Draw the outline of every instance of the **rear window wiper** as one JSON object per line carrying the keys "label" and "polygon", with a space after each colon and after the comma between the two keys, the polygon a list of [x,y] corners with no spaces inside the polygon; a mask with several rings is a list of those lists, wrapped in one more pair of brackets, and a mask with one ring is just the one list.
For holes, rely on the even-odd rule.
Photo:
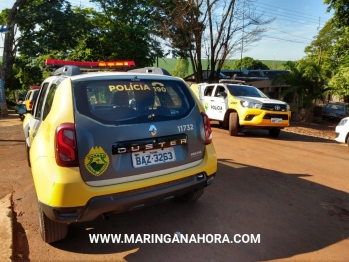
{"label": "rear window wiper", "polygon": [[153,114],[148,115],[148,119],[150,120],[154,120],[154,119],[157,115],[153,113]]}

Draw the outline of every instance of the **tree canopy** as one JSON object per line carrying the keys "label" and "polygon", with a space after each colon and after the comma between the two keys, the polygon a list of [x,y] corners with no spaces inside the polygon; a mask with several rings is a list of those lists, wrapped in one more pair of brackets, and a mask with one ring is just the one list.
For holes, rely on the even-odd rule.
{"label": "tree canopy", "polygon": [[253,7],[254,3],[252,0],[185,0],[163,1],[153,1],[157,9],[158,18],[156,21],[157,28],[160,33],[161,38],[165,40],[167,45],[175,54],[179,54],[182,57],[189,57],[195,77],[198,82],[202,81],[202,65],[201,61],[204,57],[209,60],[208,68],[205,69],[211,71],[209,82],[214,81],[213,77],[220,75],[213,72],[220,71],[223,66],[226,59],[233,56],[238,52],[246,51],[249,45],[261,39],[262,35],[267,29],[266,25],[274,20],[263,13],[257,13]]}
{"label": "tree canopy", "polygon": [[269,70],[269,67],[265,64],[259,60],[256,60],[250,57],[245,57],[241,60],[235,60],[233,64],[230,69],[238,69],[245,68],[249,70],[256,70],[260,69],[265,70]]}
{"label": "tree canopy", "polygon": [[175,67],[172,71],[171,73],[173,76],[177,76],[183,78],[186,76],[187,76],[189,69],[189,61],[187,59],[183,58],[179,58]]}

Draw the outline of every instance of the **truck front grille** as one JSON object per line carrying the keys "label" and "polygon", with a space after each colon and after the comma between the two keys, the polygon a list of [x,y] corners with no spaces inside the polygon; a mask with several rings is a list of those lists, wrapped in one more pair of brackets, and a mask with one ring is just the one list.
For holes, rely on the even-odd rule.
{"label": "truck front grille", "polygon": [[286,105],[282,104],[275,104],[267,103],[263,103],[262,107],[261,108],[262,110],[277,111],[286,111],[287,109],[286,110]]}

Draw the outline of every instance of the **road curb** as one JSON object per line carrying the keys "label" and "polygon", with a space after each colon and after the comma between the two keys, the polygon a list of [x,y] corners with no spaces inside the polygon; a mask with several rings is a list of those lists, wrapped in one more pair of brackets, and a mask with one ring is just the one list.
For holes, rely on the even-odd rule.
{"label": "road curb", "polygon": [[12,261],[13,243],[12,218],[11,197],[11,193],[0,199],[0,261]]}

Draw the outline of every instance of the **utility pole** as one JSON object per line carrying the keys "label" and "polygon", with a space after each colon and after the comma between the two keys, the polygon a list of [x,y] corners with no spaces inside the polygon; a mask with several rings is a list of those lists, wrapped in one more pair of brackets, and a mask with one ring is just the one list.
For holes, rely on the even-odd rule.
{"label": "utility pole", "polygon": [[[2,64],[0,71],[0,116],[6,116],[8,115],[6,99],[5,88],[4,75],[4,71],[5,71],[3,66]],[[3,33],[8,33],[9,31],[7,27],[1,26],[0,30],[0,34]],[[6,58],[5,55],[6,55],[5,51],[5,47],[4,45],[3,47],[3,53],[2,58],[2,62],[3,64]],[[3,43],[5,46],[5,41],[3,41]],[[2,40],[2,35],[1,38]]]}
{"label": "utility pole", "polygon": [[244,0],[243,5],[243,14],[242,29],[241,47],[241,51],[240,64],[240,72],[242,72],[242,59],[244,44],[243,39],[244,41],[244,20],[245,14],[244,16],[245,8],[245,0]]}

